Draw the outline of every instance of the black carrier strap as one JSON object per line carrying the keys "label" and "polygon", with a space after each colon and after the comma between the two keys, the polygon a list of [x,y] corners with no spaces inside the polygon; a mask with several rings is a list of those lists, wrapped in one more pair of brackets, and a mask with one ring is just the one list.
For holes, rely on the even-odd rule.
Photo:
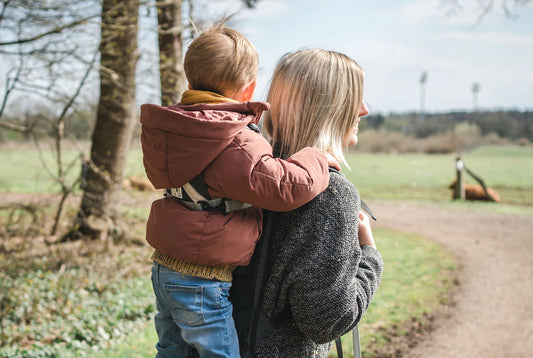
{"label": "black carrier strap", "polygon": [[[257,337],[259,322],[261,315],[261,310],[260,306],[264,294],[267,278],[268,278],[266,270],[267,261],[272,249],[271,241],[272,237],[274,222],[277,215],[273,212],[264,210],[264,220],[262,241],[258,255],[258,266],[255,285],[253,295],[252,318],[250,323],[249,334],[250,347],[255,347],[257,341]],[[252,348],[251,352],[253,358],[255,355]]]}
{"label": "black carrier strap", "polygon": [[201,173],[195,177],[188,182],[195,188],[195,190],[208,200],[212,199],[209,193],[203,177]]}
{"label": "black carrier strap", "polygon": [[255,357],[254,348],[262,339],[270,334],[274,327],[261,310],[261,304],[268,276],[267,267],[267,262],[271,251],[273,230],[275,226],[278,215],[274,212],[263,210],[263,233],[255,248],[252,258],[248,266],[237,268],[233,274],[233,281],[230,293],[230,298],[234,307],[233,315],[238,334],[240,347],[241,358],[248,358]]}
{"label": "black carrier strap", "polygon": [[374,215],[372,211],[366,203],[361,199],[361,208],[375,221],[377,221],[377,219]]}
{"label": "black carrier strap", "polygon": [[261,133],[260,130],[260,128],[254,123],[250,123],[246,126],[250,129],[259,134]]}

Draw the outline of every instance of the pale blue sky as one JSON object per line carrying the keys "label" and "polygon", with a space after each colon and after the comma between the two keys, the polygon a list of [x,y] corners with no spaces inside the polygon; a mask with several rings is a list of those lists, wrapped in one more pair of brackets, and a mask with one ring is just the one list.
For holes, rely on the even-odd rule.
{"label": "pale blue sky", "polygon": [[[195,16],[215,20],[224,13],[229,14],[239,11],[231,25],[247,36],[257,48],[260,58],[260,69],[255,100],[265,100],[269,81],[277,61],[284,53],[304,48],[319,47],[343,52],[355,59],[366,72],[365,99],[372,113],[420,111],[420,89],[419,78],[425,70],[428,75],[425,90],[425,109],[429,112],[441,112],[473,109],[472,84],[478,82],[481,88],[478,97],[478,108],[483,109],[508,109],[533,110],[533,4],[515,10],[515,18],[508,18],[498,6],[476,26],[479,11],[478,0],[459,0],[464,7],[463,11],[452,16],[446,16],[447,9],[442,7],[443,0],[259,0],[255,9],[242,9],[242,0],[195,0]],[[159,102],[157,79],[157,42],[155,13],[147,17],[145,8],[141,13],[140,50],[137,103]],[[5,72],[16,62],[12,59],[0,65],[0,78],[4,80]],[[87,100],[94,100],[95,86],[86,88]]]}
{"label": "pale blue sky", "polygon": [[[533,5],[515,10],[517,17],[513,19],[506,17],[500,8],[496,8],[476,26],[478,12],[476,0],[464,0],[464,12],[448,17],[440,0],[386,0],[376,1],[354,0],[332,0],[328,1],[310,0],[260,0],[255,10],[242,10],[233,25],[254,43],[260,55],[260,76],[255,99],[265,99],[269,79],[277,61],[284,53],[302,48],[319,47],[343,52],[355,59],[366,70],[365,98],[373,113],[416,111],[420,108],[420,88],[419,79],[423,70],[428,73],[425,94],[426,111],[473,110],[472,84],[478,82],[481,88],[478,97],[478,108],[483,109],[533,109]],[[204,10],[213,14],[236,11],[241,5],[240,0],[222,1],[209,0]]]}

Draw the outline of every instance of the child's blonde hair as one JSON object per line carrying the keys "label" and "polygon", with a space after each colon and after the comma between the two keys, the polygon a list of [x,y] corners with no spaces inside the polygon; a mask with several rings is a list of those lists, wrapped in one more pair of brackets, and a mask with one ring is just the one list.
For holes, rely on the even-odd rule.
{"label": "child's blonde hair", "polygon": [[198,36],[189,46],[184,59],[184,69],[190,86],[194,89],[214,92],[226,96],[230,96],[252,82],[256,80],[258,69],[258,54],[251,42],[238,32],[223,25],[225,21],[221,21]]}
{"label": "child's blonde hair", "polygon": [[362,105],[363,83],[364,72],[354,60],[343,54],[332,51],[317,49],[309,49],[286,54],[279,61],[273,76],[267,100],[271,105],[270,111],[265,113],[263,125],[275,148],[284,159],[307,146],[314,147],[330,153],[341,163],[347,165],[343,152],[345,148],[347,135],[354,125]]}

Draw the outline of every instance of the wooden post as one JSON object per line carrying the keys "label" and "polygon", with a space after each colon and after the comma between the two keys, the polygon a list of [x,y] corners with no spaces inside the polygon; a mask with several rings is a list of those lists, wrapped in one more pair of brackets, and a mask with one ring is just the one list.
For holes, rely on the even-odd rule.
{"label": "wooden post", "polygon": [[457,177],[455,189],[453,198],[456,199],[465,200],[464,174],[464,163],[460,156],[456,158],[456,175]]}

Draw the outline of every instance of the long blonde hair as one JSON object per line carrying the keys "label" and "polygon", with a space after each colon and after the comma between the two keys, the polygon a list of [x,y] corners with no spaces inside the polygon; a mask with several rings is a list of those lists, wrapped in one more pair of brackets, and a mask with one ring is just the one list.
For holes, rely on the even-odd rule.
{"label": "long blonde hair", "polygon": [[362,102],[363,86],[363,72],[359,65],[351,58],[338,52],[318,49],[309,49],[286,54],[279,61],[273,76],[267,100],[271,105],[270,111],[266,113],[263,122],[263,128],[271,139],[274,147],[281,157],[285,158],[308,146],[314,147],[331,154],[340,162],[347,165],[343,152],[347,135],[357,119]]}

